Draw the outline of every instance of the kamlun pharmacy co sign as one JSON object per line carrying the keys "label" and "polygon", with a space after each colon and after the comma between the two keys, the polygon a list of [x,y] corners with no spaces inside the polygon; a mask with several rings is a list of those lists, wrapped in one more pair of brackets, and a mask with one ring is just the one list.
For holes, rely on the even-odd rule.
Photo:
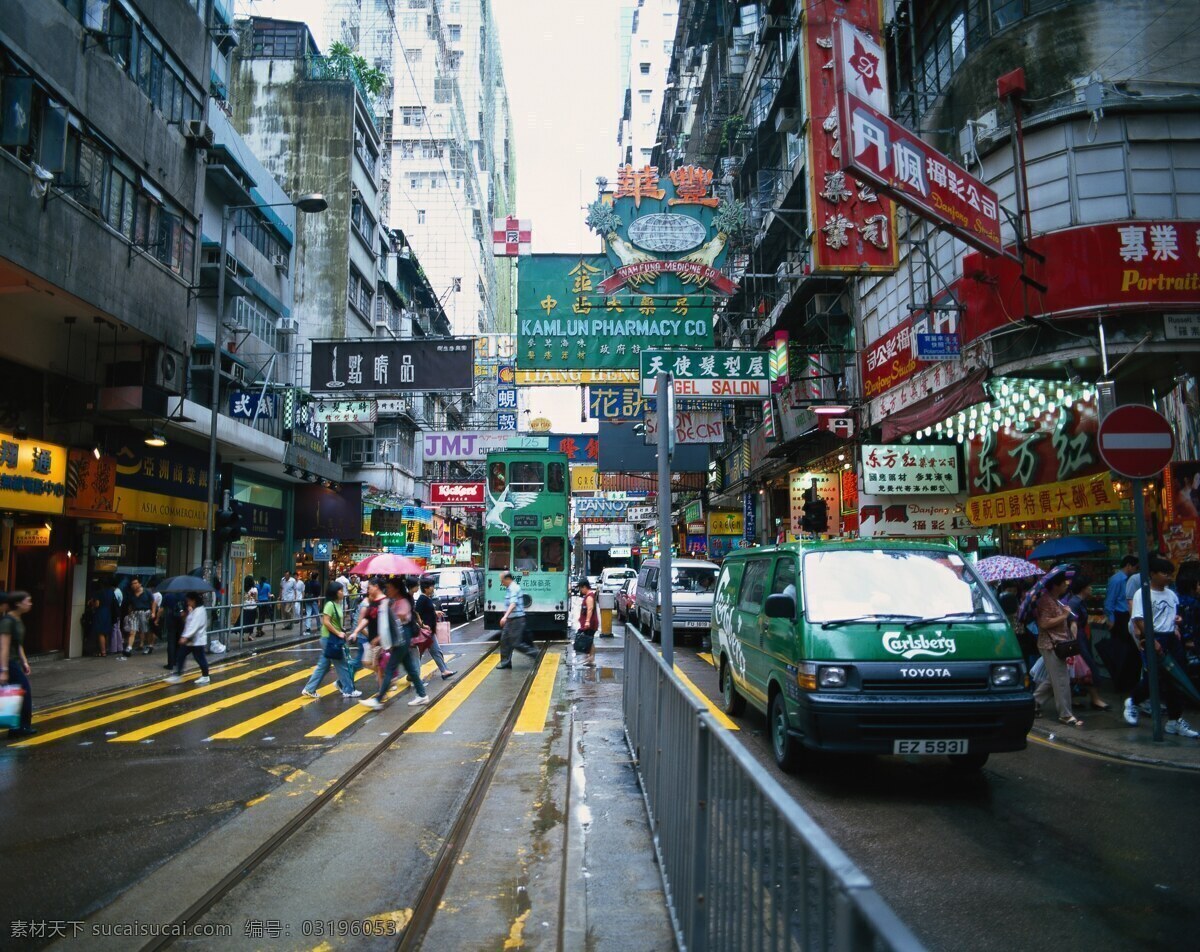
{"label": "kamlun pharmacy co sign", "polygon": [[587,226],[603,239],[605,255],[533,255],[524,259],[519,276],[517,383],[555,382],[537,376],[548,371],[579,373],[578,383],[637,382],[642,351],[667,347],[711,347],[713,294],[730,295],[738,287],[721,270],[730,246],[746,229],[746,213],[742,203],[720,200],[711,194],[713,171],[687,165],[660,176],[657,167],[621,167],[610,201],[604,195],[588,206]]}

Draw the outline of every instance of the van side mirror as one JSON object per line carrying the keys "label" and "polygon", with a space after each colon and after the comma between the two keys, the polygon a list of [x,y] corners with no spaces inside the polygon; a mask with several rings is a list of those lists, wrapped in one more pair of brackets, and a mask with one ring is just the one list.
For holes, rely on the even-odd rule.
{"label": "van side mirror", "polygon": [[769,618],[780,618],[790,620],[795,620],[796,614],[796,605],[792,596],[785,594],[773,594],[768,596],[765,605],[765,615]]}

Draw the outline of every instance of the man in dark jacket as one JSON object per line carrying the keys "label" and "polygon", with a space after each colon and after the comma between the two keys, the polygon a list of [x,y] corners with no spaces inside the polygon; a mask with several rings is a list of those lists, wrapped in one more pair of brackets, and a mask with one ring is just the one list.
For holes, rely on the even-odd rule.
{"label": "man in dark jacket", "polygon": [[437,585],[433,577],[426,576],[420,579],[420,592],[414,604],[414,610],[422,625],[429,629],[433,639],[429,647],[430,655],[437,665],[444,681],[452,677],[457,673],[448,668],[441,647],[436,638],[437,623],[442,617],[431,597]]}

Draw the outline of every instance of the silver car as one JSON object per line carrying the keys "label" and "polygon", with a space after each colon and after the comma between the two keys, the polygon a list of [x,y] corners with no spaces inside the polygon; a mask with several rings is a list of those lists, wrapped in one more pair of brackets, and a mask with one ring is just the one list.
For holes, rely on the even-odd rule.
{"label": "silver car", "polygon": [[[672,587],[673,629],[681,629],[701,640],[705,639],[710,625],[715,587],[719,569],[717,565],[709,561],[690,559],[672,559]],[[638,578],[633,616],[640,631],[654,641],[661,639],[661,590],[662,582],[658,559],[651,559],[643,563]]]}
{"label": "silver car", "polygon": [[468,619],[482,612],[483,592],[478,580],[477,571],[471,568],[445,568],[427,573],[427,577],[433,578],[435,582],[434,602],[441,611]]}

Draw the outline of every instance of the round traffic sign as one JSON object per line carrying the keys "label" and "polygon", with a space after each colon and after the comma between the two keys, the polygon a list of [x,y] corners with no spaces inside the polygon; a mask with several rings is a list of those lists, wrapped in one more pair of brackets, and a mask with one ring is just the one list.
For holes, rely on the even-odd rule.
{"label": "round traffic sign", "polygon": [[1174,437],[1169,422],[1153,408],[1138,404],[1118,406],[1104,418],[1099,427],[1098,436],[1099,451],[1104,461],[1114,472],[1132,479],[1143,479],[1155,476],[1170,462],[1174,449]]}

